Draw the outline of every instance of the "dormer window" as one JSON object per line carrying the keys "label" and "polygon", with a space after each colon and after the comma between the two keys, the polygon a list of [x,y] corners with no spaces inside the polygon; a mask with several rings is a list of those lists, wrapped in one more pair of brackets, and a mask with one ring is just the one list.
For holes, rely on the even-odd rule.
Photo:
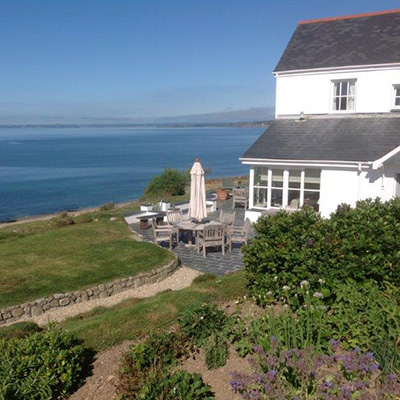
{"label": "dormer window", "polygon": [[396,109],[400,109],[400,84],[398,85],[394,85],[394,92],[393,107]]}
{"label": "dormer window", "polygon": [[333,81],[333,111],[355,111],[355,88],[356,80],[341,80],[339,81]]}

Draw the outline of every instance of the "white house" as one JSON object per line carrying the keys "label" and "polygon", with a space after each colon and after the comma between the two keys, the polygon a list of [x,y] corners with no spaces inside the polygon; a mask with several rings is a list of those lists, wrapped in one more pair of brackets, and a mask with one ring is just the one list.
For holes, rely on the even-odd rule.
{"label": "white house", "polygon": [[263,211],[279,208],[297,208],[309,203],[326,218],[341,203],[355,204],[357,200],[380,197],[383,201],[400,195],[400,10],[300,22],[274,71],[276,82],[276,118],[261,136],[241,158],[242,163],[250,166],[249,209],[245,215],[254,221]]}

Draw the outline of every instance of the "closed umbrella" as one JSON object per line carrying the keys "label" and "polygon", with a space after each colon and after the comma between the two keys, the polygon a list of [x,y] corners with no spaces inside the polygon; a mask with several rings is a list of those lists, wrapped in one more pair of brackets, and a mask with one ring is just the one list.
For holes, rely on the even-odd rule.
{"label": "closed umbrella", "polygon": [[204,171],[197,157],[190,172],[191,178],[190,200],[189,209],[189,217],[201,220],[207,217],[206,201],[205,186]]}

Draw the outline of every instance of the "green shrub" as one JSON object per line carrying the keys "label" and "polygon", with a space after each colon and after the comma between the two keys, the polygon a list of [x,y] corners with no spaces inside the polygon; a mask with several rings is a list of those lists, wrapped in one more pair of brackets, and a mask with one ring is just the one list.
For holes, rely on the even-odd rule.
{"label": "green shrub", "polygon": [[63,227],[67,226],[72,225],[75,223],[72,217],[65,211],[62,211],[58,216],[51,219],[51,225],[55,227]]}
{"label": "green shrub", "polygon": [[331,307],[331,315],[329,321],[333,333],[332,338],[340,340],[344,346],[355,348],[358,347],[365,351],[376,348],[378,343],[383,339],[394,344],[398,344],[400,339],[400,307],[393,296],[389,296],[382,292],[378,286],[372,282],[367,282],[357,285],[352,282],[338,285],[335,289],[336,296],[336,300]]}
{"label": "green shrub", "polygon": [[210,337],[204,344],[205,357],[205,361],[208,369],[216,369],[225,365],[228,357],[228,348],[226,336],[222,333],[218,332],[214,332]]}
{"label": "green shrub", "polygon": [[[184,333],[179,331],[175,333],[165,333],[156,335],[152,335],[145,341],[131,347],[129,352],[126,355],[119,376],[118,391],[123,399],[145,399],[158,397],[150,397],[158,391],[164,390],[161,386],[162,381],[167,380],[170,373],[170,367],[177,365],[180,359],[188,356],[192,351],[192,343]],[[159,397],[167,399],[169,397]]]}
{"label": "green shrub", "polygon": [[106,211],[113,210],[115,208],[115,204],[111,202],[109,202],[105,204],[100,207],[100,211]]}
{"label": "green shrub", "polygon": [[295,302],[296,295],[301,297],[300,283],[306,279],[313,290],[320,290],[320,279],[327,282],[321,290],[327,300],[336,281],[344,281],[349,278],[361,283],[367,280],[374,280],[382,287],[387,280],[396,286],[400,285],[400,213],[400,198],[383,203],[378,199],[358,202],[355,208],[344,205],[340,206],[330,219],[323,219],[311,209],[307,208],[291,214],[282,211],[274,215],[262,218],[255,224],[256,238],[244,250],[244,258],[250,290],[262,305],[279,299],[284,295],[283,286],[289,286]]}
{"label": "green shrub", "polygon": [[84,214],[74,219],[75,223],[89,223],[93,221],[93,219],[91,215],[88,214]]}
{"label": "green shrub", "polygon": [[0,398],[20,400],[52,399],[67,396],[79,382],[87,354],[84,349],[71,333],[54,329],[50,329],[43,332],[36,333],[24,339],[0,339]]}
{"label": "green shrub", "polygon": [[153,198],[157,198],[175,196],[179,196],[185,194],[185,187],[189,180],[188,174],[175,169],[168,168],[163,171],[162,174],[153,178],[149,183],[144,192],[145,197]]}
{"label": "green shrub", "polygon": [[179,319],[182,330],[186,335],[194,340],[197,345],[202,345],[207,338],[214,332],[221,332],[226,326],[228,319],[224,312],[218,309],[218,307],[214,304],[203,304],[201,305],[193,306],[186,309],[183,314]]}

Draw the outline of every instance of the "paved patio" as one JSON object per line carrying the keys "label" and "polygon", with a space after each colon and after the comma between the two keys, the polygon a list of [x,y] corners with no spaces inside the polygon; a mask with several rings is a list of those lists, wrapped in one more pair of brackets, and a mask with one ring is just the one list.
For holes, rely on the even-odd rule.
{"label": "paved patio", "polygon": [[[180,259],[182,264],[189,267],[205,273],[211,273],[218,276],[244,268],[242,261],[241,245],[233,245],[232,252],[226,250],[225,256],[223,256],[220,248],[215,249],[211,248],[207,249],[207,257],[203,258],[203,253],[198,254],[194,247],[189,247],[186,245],[188,241],[187,235],[183,233],[182,241],[174,245],[173,251],[177,254]],[[232,198],[225,201],[219,201],[217,207],[217,211],[208,215],[209,219],[218,219],[220,210],[223,209],[232,210]],[[151,227],[144,230],[140,229],[139,223],[130,225],[132,229],[140,234],[148,241],[153,241],[153,233]],[[243,225],[244,221],[244,207],[235,207],[236,215],[235,226]],[[168,248],[168,243],[162,243],[163,247]]]}

